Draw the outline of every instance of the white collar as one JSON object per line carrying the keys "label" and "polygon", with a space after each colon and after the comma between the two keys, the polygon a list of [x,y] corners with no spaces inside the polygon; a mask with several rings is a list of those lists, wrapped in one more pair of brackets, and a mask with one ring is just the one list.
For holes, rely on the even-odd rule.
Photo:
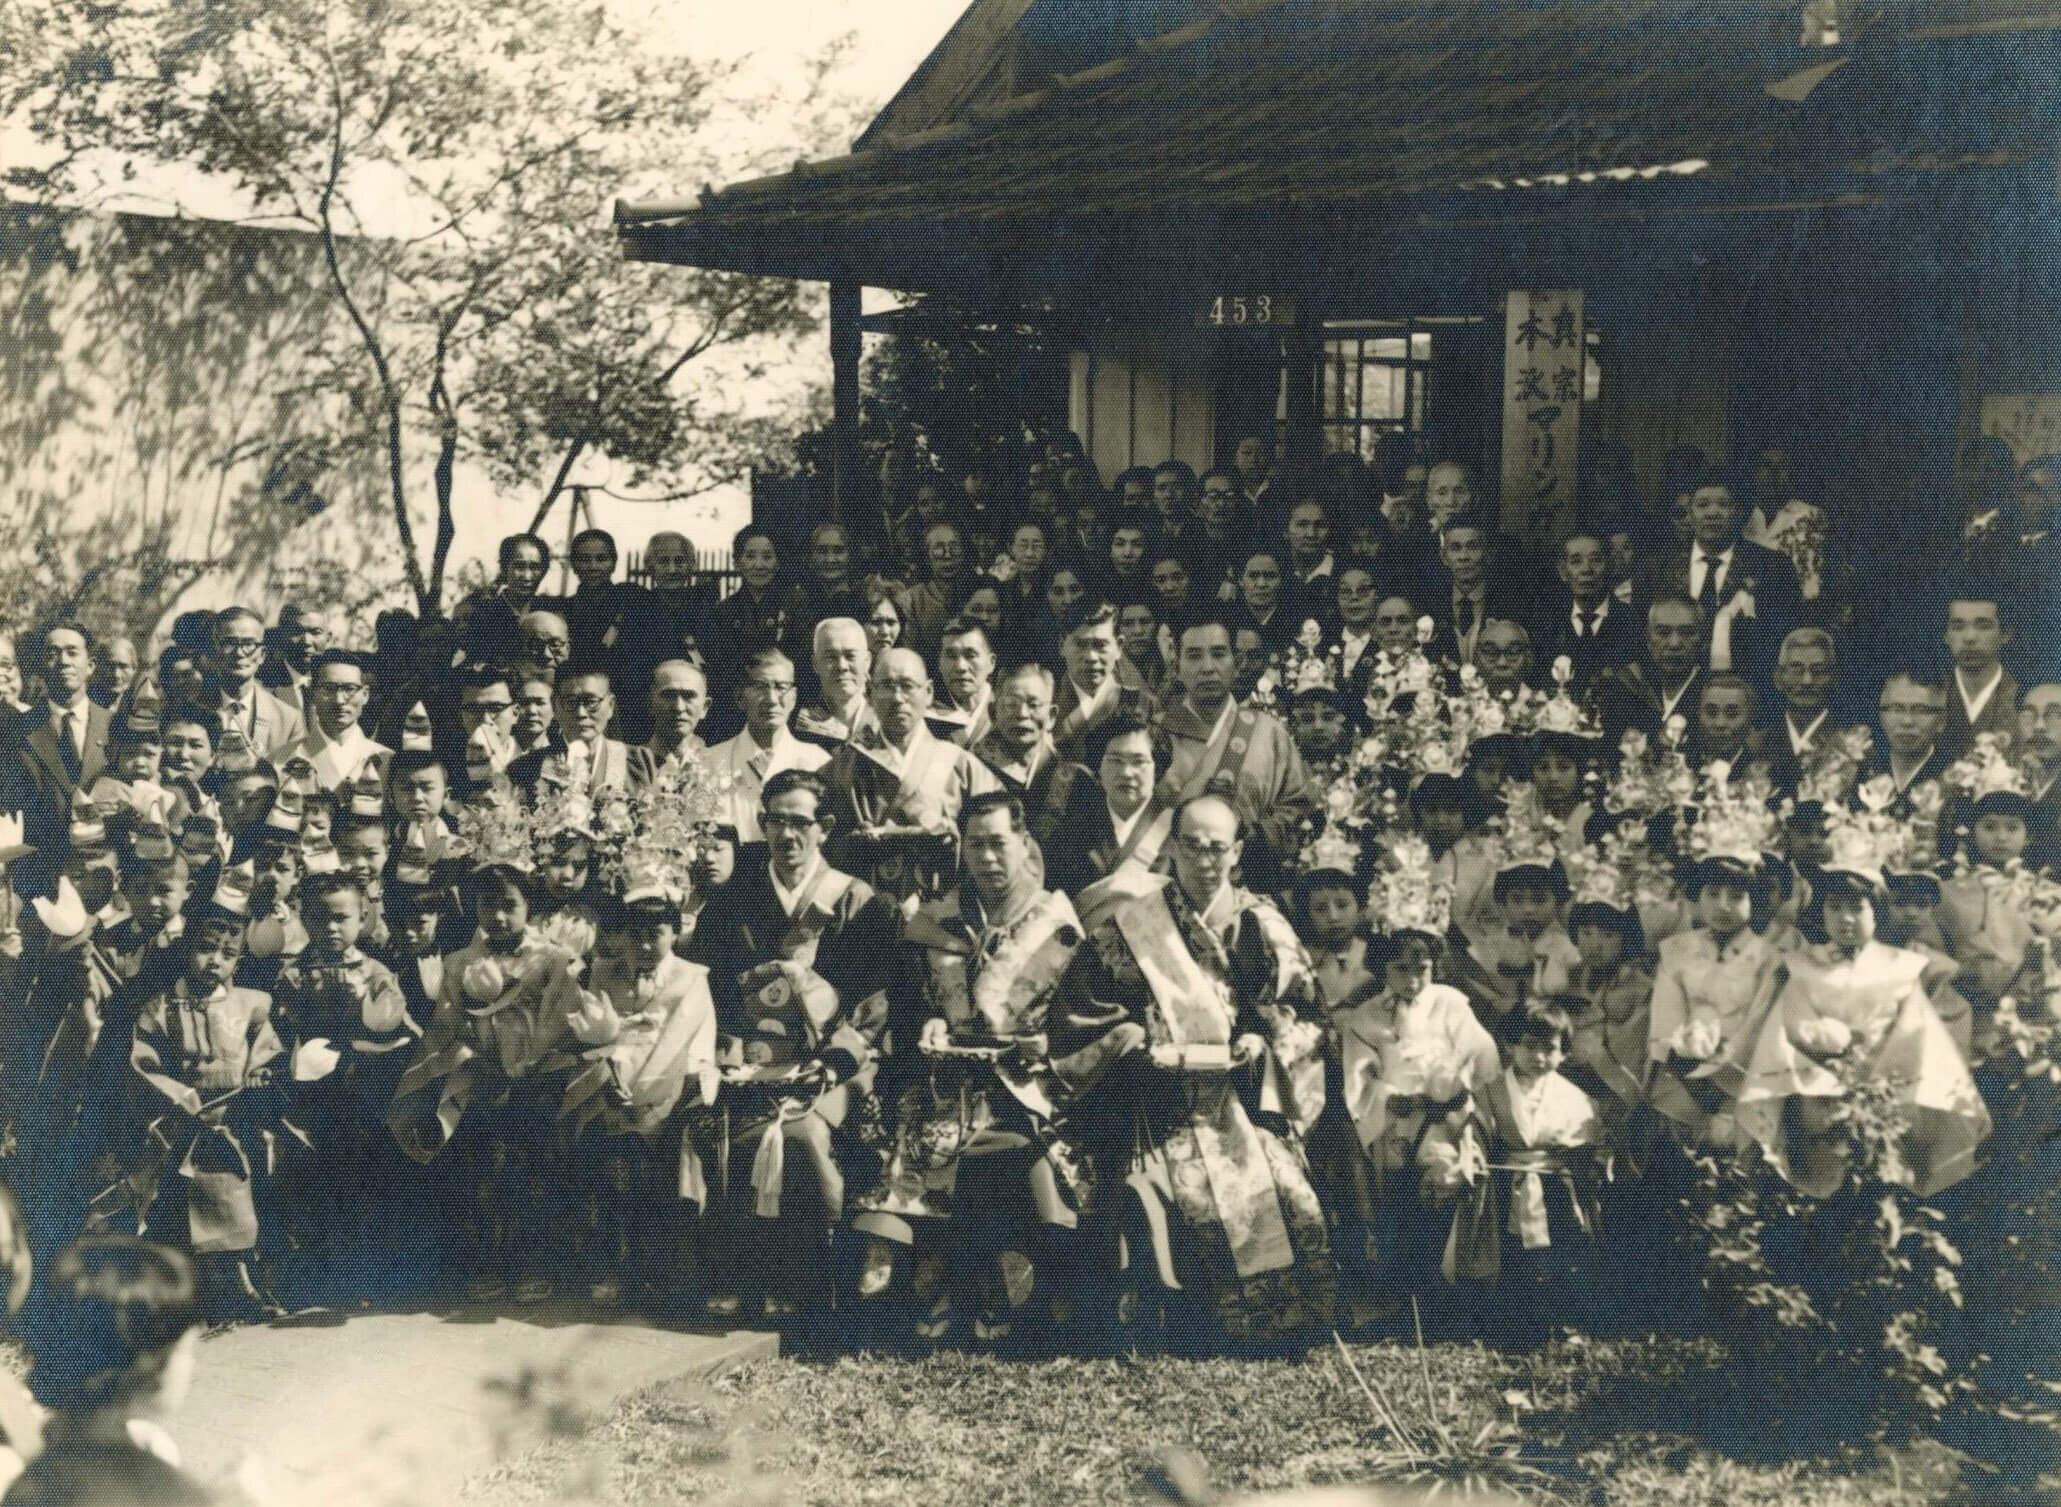
{"label": "white collar", "polygon": [[1117,843],[1120,848],[1128,839],[1141,820],[1146,817],[1150,809],[1150,802],[1143,804],[1127,818],[1120,818],[1108,807],[1105,796],[1105,808],[1108,812]]}
{"label": "white collar", "polygon": [[1994,666],[1987,683],[1979,690],[1971,691],[1965,678],[1957,667],[1954,673],[1956,686],[1970,721],[1980,718],[1995,694],[2004,676],[2003,665]]}
{"label": "white collar", "polygon": [[792,889],[782,885],[770,863],[768,869],[770,884],[785,914],[792,918],[802,897],[807,894],[815,880],[826,866],[819,850],[812,862]]}
{"label": "white collar", "polygon": [[1716,552],[1708,551],[1699,543],[1692,543],[1692,562],[1704,562],[1715,561],[1722,565],[1728,566],[1736,548],[1736,543]]}
{"label": "white collar", "polygon": [[[1204,742],[1213,743],[1219,734],[1223,732],[1230,719],[1238,710],[1238,699],[1234,696],[1227,697],[1225,705],[1212,724]],[[1191,713],[1197,712],[1191,698],[1183,703]]]}
{"label": "white collar", "polygon": [[1585,609],[1578,601],[1571,601],[1569,622],[1578,629],[1593,616],[1592,627],[1600,627],[1607,618],[1612,598],[1606,593],[1593,607]]}
{"label": "white collar", "polygon": [[1215,933],[1221,934],[1234,918],[1234,888],[1227,880],[1198,912],[1201,921]]}
{"label": "white collar", "polygon": [[733,765],[748,765],[752,758],[762,753],[772,757],[780,755],[794,739],[789,726],[784,721],[776,730],[772,744],[762,748],[757,741],[755,734],[748,726],[740,732],[733,745]]}
{"label": "white collar", "polygon": [[1099,710],[1119,693],[1120,687],[1118,677],[1113,666],[1097,690],[1091,694],[1085,691],[1068,676],[1067,684],[1075,696],[1077,705],[1082,711],[1091,714]]}
{"label": "white collar", "polygon": [[1936,748],[1936,744],[1927,748],[1923,755],[1911,764],[1909,774],[1901,778],[1896,775],[1897,757],[1892,750],[1888,756],[1889,771],[1893,782],[1899,792],[1907,789],[1919,772],[1925,768],[1933,758]]}
{"label": "white collar", "polygon": [[62,704],[54,700],[48,702],[53,721],[76,711],[82,718],[90,716],[91,699],[83,689],[70,704]]}
{"label": "white collar", "polygon": [[1784,714],[1785,722],[1793,745],[1803,746],[1809,743],[1829,719],[1829,707],[1821,710],[1807,726],[1800,728],[1796,725],[1791,714],[1785,709]]}
{"label": "white collar", "polygon": [[1304,582],[1331,576],[1335,568],[1334,552],[1327,551],[1320,561],[1301,577]]}

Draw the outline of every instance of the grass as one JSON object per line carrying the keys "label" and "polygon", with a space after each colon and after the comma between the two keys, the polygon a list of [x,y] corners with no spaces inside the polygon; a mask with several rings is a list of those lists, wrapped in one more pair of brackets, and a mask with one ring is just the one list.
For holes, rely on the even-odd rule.
{"label": "grass", "polygon": [[1593,1341],[1572,1337],[1523,1356],[1463,1344],[1327,1346],[1287,1359],[1139,1357],[1021,1361],[953,1351],[918,1359],[869,1353],[780,1358],[707,1381],[663,1387],[629,1399],[585,1433],[557,1438],[472,1483],[468,1499],[491,1503],[747,1504],[1044,1507],[1056,1503],[1196,1502],[1303,1487],[1382,1481],[1438,1487],[1441,1498],[1501,1492],[1520,1500],[1657,1507],[1911,1507],[1950,1499],[1959,1462],[1941,1446],[1786,1461],[1712,1448],[1700,1425],[1724,1357],[1712,1344],[1677,1340]]}

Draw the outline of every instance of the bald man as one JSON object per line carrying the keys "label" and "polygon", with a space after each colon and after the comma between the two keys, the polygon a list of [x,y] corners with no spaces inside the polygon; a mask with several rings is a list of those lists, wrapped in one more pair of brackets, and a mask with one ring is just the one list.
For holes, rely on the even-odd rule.
{"label": "bald man", "polygon": [[[1121,1051],[1157,1072],[1110,1074],[1108,1084],[1139,1101],[1128,1113],[1095,1114],[1093,1093],[1069,1120],[1084,1127],[1108,1126],[1109,1141],[1096,1149],[1130,1158],[1140,1133],[1172,1158],[1195,1159],[1213,1197],[1198,1202],[1180,1195],[1164,1176],[1133,1177],[1112,1195],[1141,1202],[1130,1276],[1172,1288],[1207,1282],[1204,1310],[1232,1317],[1252,1338],[1265,1338],[1299,1308],[1301,1325],[1329,1324],[1337,1284],[1325,1221],[1297,1148],[1323,1106],[1323,1059],[1314,1027],[1323,1012],[1309,956],[1276,906],[1236,883],[1245,828],[1232,804],[1215,794],[1186,801],[1177,812],[1172,882],[1147,876],[1126,885],[1116,876],[1080,895],[1082,927],[1095,942],[1077,955],[1083,992],[1112,1013],[1100,1051]],[[1263,1269],[1267,1281],[1255,1285],[1247,1274]],[[1209,1257],[1228,1246],[1233,1258]],[[1069,1082],[1088,1076],[1074,1066]]]}
{"label": "bald man", "polygon": [[997,777],[970,751],[934,737],[924,719],[932,697],[931,679],[921,658],[910,649],[892,648],[879,655],[870,668],[867,699],[872,714],[854,737],[839,747],[825,771],[833,789],[835,863],[904,905],[943,895],[957,882],[957,817],[970,796],[999,788]]}

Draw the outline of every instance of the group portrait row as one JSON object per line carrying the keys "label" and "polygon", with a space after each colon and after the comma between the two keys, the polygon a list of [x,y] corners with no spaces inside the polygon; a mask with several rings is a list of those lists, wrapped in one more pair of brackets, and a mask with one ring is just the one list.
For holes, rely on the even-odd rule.
{"label": "group portrait row", "polygon": [[2052,936],[2061,919],[2061,674],[2055,670],[2061,456],[2012,466],[1924,562],[1872,554],[1870,521],[1832,516],[1775,451],[1742,470],[1676,452],[1652,501],[1586,507],[1551,539],[1511,537],[1471,469],[1389,436],[1375,454],[1291,469],[1257,436],[1203,477],[1176,460],[1105,479],[1065,434],[1011,475],[938,476],[895,454],[844,518],[752,524],[716,573],[674,532],[644,539],[634,581],[609,533],[504,539],[495,578],[442,617],[388,611],[359,636],[307,600],[185,614],[157,652],[75,620],[10,625],[0,651],[0,1090],[5,1172],[39,1251],[97,1232],[143,1237],[193,1254],[209,1314],[564,1294],[724,1316],[816,1316],[938,1342],[1176,1333],[1201,1343],[1278,1342],[1417,1317],[1522,1341],[1560,1325],[1668,1324],[1698,1288],[1673,1215],[1714,1156],[1821,1197],[1855,1175],[1851,1103],[1892,1106],[1894,1180],[1927,1198],[1983,1177],[1998,1052],[2057,1005]]}

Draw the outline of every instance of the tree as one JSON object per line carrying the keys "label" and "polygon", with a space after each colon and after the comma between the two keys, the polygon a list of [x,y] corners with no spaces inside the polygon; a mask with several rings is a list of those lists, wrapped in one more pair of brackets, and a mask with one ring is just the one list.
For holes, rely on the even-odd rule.
{"label": "tree", "polygon": [[759,119],[780,108],[808,150],[847,123],[825,84],[834,57],[822,58],[792,99],[732,99],[734,71],[663,52],[598,0],[149,0],[118,6],[74,6],[59,0],[3,0],[14,19],[0,28],[0,117],[24,121],[53,159],[6,174],[13,188],[72,198],[108,163],[182,169],[235,194],[252,217],[309,232],[320,249],[322,282],[345,316],[309,355],[312,387],[345,395],[376,436],[387,498],[409,585],[422,612],[440,610],[453,537],[460,461],[479,464],[499,489],[535,489],[537,522],[596,456],[628,466],[632,484],[688,493],[735,477],[762,431],[742,416],[734,395],[691,381],[693,364],[716,349],[766,337],[794,339],[817,326],[816,306],[798,285],[714,272],[623,263],[600,212],[608,198],[751,169],[753,162],[724,159],[704,129],[726,109]]}
{"label": "tree", "polygon": [[[861,441],[874,463],[888,450],[897,450],[956,482],[970,471],[984,470],[1010,485],[1021,479],[1027,448],[1040,448],[1045,437],[1066,430],[1068,421],[1067,346],[1039,326],[994,318],[938,294],[915,299],[899,326],[867,356],[861,408]],[[826,426],[805,436],[797,445],[804,471],[827,476],[831,436]]]}

